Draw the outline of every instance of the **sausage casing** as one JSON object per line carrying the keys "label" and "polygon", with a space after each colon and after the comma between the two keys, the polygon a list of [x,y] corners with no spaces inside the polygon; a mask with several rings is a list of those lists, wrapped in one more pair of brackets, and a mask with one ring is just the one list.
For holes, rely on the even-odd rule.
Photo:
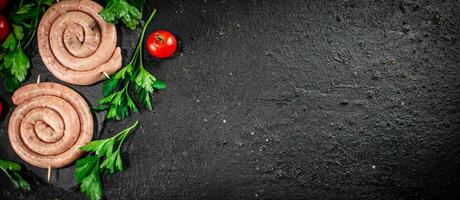
{"label": "sausage casing", "polygon": [[52,5],[44,14],[39,24],[37,33],[39,53],[44,63],[50,72],[59,79],[68,83],[79,85],[91,85],[105,78],[104,72],[108,74],[114,74],[121,66],[122,62],[121,51],[119,47],[116,47],[117,41],[116,27],[112,24],[106,22],[97,14],[104,8],[95,2],[87,0],[64,0]]}
{"label": "sausage casing", "polygon": [[81,95],[70,88],[60,84],[47,82],[36,84],[28,84],[16,90],[12,97],[13,104],[17,105],[11,115],[9,120],[8,131],[10,142],[16,153],[25,161],[35,166],[43,168],[58,168],[63,167],[71,163],[80,157],[83,153],[79,148],[91,141],[93,134],[93,118],[88,105]]}

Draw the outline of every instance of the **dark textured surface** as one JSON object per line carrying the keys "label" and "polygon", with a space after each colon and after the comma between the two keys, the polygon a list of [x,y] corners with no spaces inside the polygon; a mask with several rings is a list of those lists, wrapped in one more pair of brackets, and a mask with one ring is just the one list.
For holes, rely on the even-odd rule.
{"label": "dark textured surface", "polygon": [[[180,38],[182,49],[174,58],[162,61],[146,58],[150,70],[167,83],[170,88],[154,95],[155,107],[153,112],[143,112],[121,122],[109,122],[98,137],[108,137],[139,118],[142,127],[126,142],[124,156],[127,167],[123,173],[103,178],[106,199],[454,199],[459,196],[460,180],[460,107],[460,45],[459,41],[460,1],[356,1],[209,1],[156,1],[147,8],[155,7],[160,11],[149,30],[160,28],[170,30]],[[74,188],[66,190],[46,184],[43,179],[45,171],[36,169],[26,164],[28,178],[33,181],[33,192],[14,191],[4,176],[0,176],[0,199],[85,199]],[[0,157],[20,161],[9,145],[5,131],[7,120],[2,122]],[[124,54],[131,54],[136,35],[124,30],[119,34]],[[101,96],[100,85],[88,87],[74,87],[92,103]],[[39,56],[34,56],[33,82],[38,72],[48,80],[55,81],[42,65]],[[72,177],[72,171],[68,169],[60,171],[61,177]]]}

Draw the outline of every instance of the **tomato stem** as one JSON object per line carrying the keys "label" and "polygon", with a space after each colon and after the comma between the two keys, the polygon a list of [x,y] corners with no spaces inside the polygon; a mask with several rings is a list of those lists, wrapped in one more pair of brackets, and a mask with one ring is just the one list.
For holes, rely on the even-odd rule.
{"label": "tomato stem", "polygon": [[162,43],[163,45],[165,43],[163,38],[159,33],[156,37],[156,39]]}

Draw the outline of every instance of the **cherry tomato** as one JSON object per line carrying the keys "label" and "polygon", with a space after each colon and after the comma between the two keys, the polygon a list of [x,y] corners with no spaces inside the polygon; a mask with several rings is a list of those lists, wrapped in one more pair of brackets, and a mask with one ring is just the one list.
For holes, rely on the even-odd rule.
{"label": "cherry tomato", "polygon": [[150,34],[147,40],[147,49],[149,53],[153,56],[157,58],[167,58],[173,55],[176,50],[177,46],[177,42],[174,36],[174,35],[167,31],[162,30],[158,30]]}
{"label": "cherry tomato", "polygon": [[0,10],[4,9],[7,5],[8,4],[8,0],[0,0]]}
{"label": "cherry tomato", "polygon": [[9,27],[8,23],[6,19],[3,15],[0,15],[0,41],[3,41],[8,36],[9,32]]}

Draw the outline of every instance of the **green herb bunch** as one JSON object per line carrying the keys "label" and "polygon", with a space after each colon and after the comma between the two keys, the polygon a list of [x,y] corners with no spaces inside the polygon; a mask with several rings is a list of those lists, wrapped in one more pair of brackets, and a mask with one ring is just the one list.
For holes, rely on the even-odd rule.
{"label": "green herb bunch", "polygon": [[110,138],[93,141],[79,149],[91,153],[92,155],[77,160],[76,164],[75,177],[78,184],[80,184],[80,190],[92,200],[97,200],[101,199],[103,194],[100,173],[111,174],[115,172],[121,172],[123,169],[122,161],[120,153],[122,145],[128,135],[137,128],[138,123],[137,121],[131,126]]}
{"label": "green herb bunch", "polygon": [[104,9],[99,13],[102,18],[106,21],[111,23],[116,24],[120,21],[124,23],[127,28],[134,30],[137,26],[142,17],[142,8],[146,0],[108,0],[106,5]]}
{"label": "green herb bunch", "polygon": [[3,80],[6,91],[12,92],[19,87],[22,82],[26,79],[30,65],[30,60],[24,51],[31,43],[35,36],[38,23],[40,19],[47,7],[53,4],[55,0],[22,0],[18,1],[10,1],[11,3],[18,2],[17,4],[13,5],[13,10],[9,13],[10,26],[12,30],[5,40],[2,44],[0,50],[0,76]]}
{"label": "green herb bunch", "polygon": [[[135,100],[141,104],[145,108],[152,111],[152,101],[151,97],[155,89],[156,90],[162,90],[167,87],[165,83],[154,76],[147,70],[145,68],[143,62],[143,43],[146,30],[153,18],[157,10],[153,10],[147,21],[143,28],[140,38],[134,53],[129,63],[121,69],[118,72],[103,83],[103,95],[105,96],[96,103],[101,104],[93,110],[100,111],[107,110],[106,119],[113,120],[120,120],[129,116],[130,111],[139,112]],[[134,89],[134,91],[129,90],[131,85]],[[135,99],[131,98],[131,94]]]}
{"label": "green herb bunch", "polygon": [[21,170],[21,166],[18,163],[6,160],[0,159],[0,168],[7,176],[13,184],[16,189],[20,188],[25,190],[30,191],[31,187],[28,182],[24,179],[22,177],[19,172]]}

